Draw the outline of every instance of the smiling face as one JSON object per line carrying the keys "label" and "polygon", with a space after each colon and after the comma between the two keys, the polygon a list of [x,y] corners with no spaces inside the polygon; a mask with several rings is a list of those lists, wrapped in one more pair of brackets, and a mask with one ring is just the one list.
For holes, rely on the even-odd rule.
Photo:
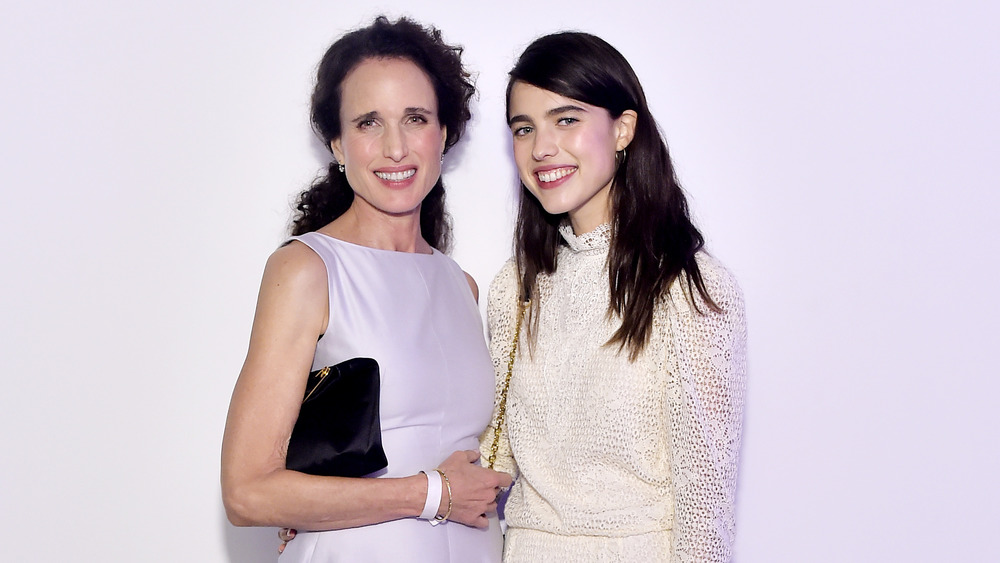
{"label": "smiling face", "polygon": [[603,108],[587,104],[523,82],[515,82],[511,90],[509,106],[509,124],[513,138],[513,153],[522,183],[539,201],[549,214],[568,213],[575,232],[582,235],[610,219],[610,191],[616,167],[615,152],[626,147],[634,134],[635,112],[630,109],[615,119]]}
{"label": "smiling face", "polygon": [[445,128],[439,123],[437,98],[429,78],[417,65],[405,59],[367,59],[347,74],[341,85],[342,97],[340,112],[341,136],[330,143],[338,163],[344,164],[348,182],[356,194],[354,206],[395,216],[416,214],[419,218],[420,204],[439,178],[446,134]]}

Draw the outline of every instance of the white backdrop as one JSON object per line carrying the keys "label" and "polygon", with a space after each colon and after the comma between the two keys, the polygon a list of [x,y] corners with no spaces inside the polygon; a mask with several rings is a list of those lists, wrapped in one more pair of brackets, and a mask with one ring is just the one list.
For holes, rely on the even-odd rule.
{"label": "white backdrop", "polygon": [[0,352],[0,521],[3,561],[272,562],[277,542],[274,529],[235,529],[225,521],[219,490],[219,448],[229,397],[245,351],[263,261],[282,239],[293,195],[306,186],[328,157],[308,128],[307,109],[313,69],[331,40],[382,11],[437,24],[449,40],[464,45],[481,93],[467,140],[447,160],[446,177],[458,244],[453,255],[484,287],[509,253],[514,179],[501,101],[506,72],[524,45],[541,33],[570,28],[592,31],[618,47],[635,66],[661,123],[710,249],[737,273],[747,296],[751,334],[749,398],[740,477],[737,561],[984,561],[995,555],[998,459],[996,338],[999,334],[997,221],[1000,77],[996,3],[865,0],[813,3],[778,0],[754,2],[541,3],[536,0],[511,0],[489,8],[438,0],[389,1],[357,8],[350,2],[97,1],[0,3],[0,231],[3,235]]}

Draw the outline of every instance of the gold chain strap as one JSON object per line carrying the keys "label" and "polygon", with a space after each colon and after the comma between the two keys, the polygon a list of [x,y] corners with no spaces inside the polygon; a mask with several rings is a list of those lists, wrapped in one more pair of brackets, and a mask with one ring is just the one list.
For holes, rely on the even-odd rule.
{"label": "gold chain strap", "polygon": [[502,427],[504,423],[508,391],[519,340],[521,325],[525,310],[530,302],[526,302],[519,308],[516,320],[515,329],[512,345],[508,360],[506,377],[502,389],[498,407],[497,418],[494,430],[493,442],[488,460],[488,468],[493,470],[499,445],[499,440]]}
{"label": "gold chain strap", "polygon": [[331,366],[326,366],[317,372],[316,376],[317,380],[316,382],[308,392],[304,398],[302,403],[305,403],[311,396],[320,386],[323,381],[329,374],[331,370]]}

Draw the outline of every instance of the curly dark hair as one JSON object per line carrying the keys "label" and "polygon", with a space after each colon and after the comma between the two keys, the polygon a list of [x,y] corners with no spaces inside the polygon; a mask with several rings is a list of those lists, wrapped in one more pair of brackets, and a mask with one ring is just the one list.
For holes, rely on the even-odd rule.
{"label": "curly dark hair", "polygon": [[[475,92],[475,87],[461,61],[462,47],[445,43],[439,30],[433,27],[425,27],[405,17],[391,23],[385,16],[378,16],[369,26],[349,32],[332,44],[320,62],[311,102],[311,118],[314,131],[329,150],[331,141],[341,136],[340,108],[342,83],[346,76],[363,61],[376,58],[395,58],[410,61],[422,69],[429,78],[435,91],[439,121],[446,128],[445,153],[459,141],[471,116],[470,101]],[[344,175],[338,172],[338,163],[331,162],[326,172],[298,196],[291,234],[298,235],[321,228],[344,213],[353,202],[354,194]],[[422,203],[420,221],[422,236],[435,248],[447,252],[451,245],[451,225],[445,206],[445,191],[440,177]]]}

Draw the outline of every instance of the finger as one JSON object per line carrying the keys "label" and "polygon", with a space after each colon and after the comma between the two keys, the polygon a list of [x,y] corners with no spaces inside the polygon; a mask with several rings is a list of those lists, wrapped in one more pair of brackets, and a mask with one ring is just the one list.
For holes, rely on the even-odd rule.
{"label": "finger", "polygon": [[278,551],[279,555],[282,554],[287,544],[287,542],[283,542],[278,548]]}
{"label": "finger", "polygon": [[465,450],[466,457],[468,462],[472,463],[476,461],[480,458],[480,452],[473,450]]}

